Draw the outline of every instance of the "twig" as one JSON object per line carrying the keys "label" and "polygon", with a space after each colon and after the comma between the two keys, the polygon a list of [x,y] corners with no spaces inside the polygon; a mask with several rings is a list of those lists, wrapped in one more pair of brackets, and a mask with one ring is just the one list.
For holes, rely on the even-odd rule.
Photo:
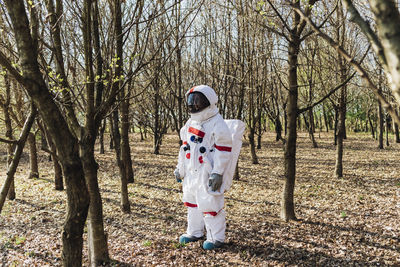
{"label": "twig", "polygon": [[358,72],[361,78],[365,81],[369,88],[371,88],[373,92],[382,105],[392,117],[395,122],[400,125],[400,119],[398,115],[393,107],[385,98],[377,86],[373,83],[368,74],[365,70],[359,63],[355,61],[353,57],[336,42],[333,39],[316,27],[315,23],[308,17],[298,8],[294,7],[294,10],[302,17],[316,33],[326,41],[341,54],[346,61]]}

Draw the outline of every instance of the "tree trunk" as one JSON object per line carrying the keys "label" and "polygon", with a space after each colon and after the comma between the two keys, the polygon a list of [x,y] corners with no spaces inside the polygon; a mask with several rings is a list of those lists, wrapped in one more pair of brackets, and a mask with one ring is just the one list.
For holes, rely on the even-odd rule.
{"label": "tree trunk", "polygon": [[67,214],[62,233],[63,248],[62,255],[63,266],[81,266],[82,259],[83,237],[82,239],[84,225],[87,217],[89,205],[89,198],[82,166],[78,153],[77,152],[75,157],[71,157],[67,162],[63,162],[62,166],[67,185]]}
{"label": "tree trunk", "polygon": [[338,116],[338,130],[336,140],[337,140],[336,153],[335,175],[335,177],[340,178],[344,177],[343,176],[343,144],[344,136],[345,120],[345,116],[346,114],[344,108],[345,103],[345,99],[346,87],[341,88],[341,94],[339,106]]}
{"label": "tree trunk", "polygon": [[[235,168],[234,176],[233,179],[236,180],[240,180],[240,176],[239,172],[238,161]],[[239,162],[239,159],[238,160]]]}
{"label": "tree trunk", "polygon": [[[121,135],[118,123],[118,109],[115,109],[113,113],[113,136],[116,155],[117,162],[119,169],[121,181],[121,208],[124,213],[130,213],[130,207],[128,193],[128,189],[127,168],[126,163],[123,158],[121,144]],[[121,4],[121,0],[113,0],[114,18],[114,31],[116,38],[116,57],[115,77],[116,81],[114,82],[113,86],[119,88],[120,92],[119,96],[119,100],[122,105],[125,97],[124,90],[122,87],[123,83],[121,79],[123,62],[123,42],[122,21]]]}
{"label": "tree trunk", "polygon": [[289,71],[288,75],[289,83],[289,87],[287,109],[287,142],[285,143],[284,160],[284,170],[285,180],[283,190],[281,206],[281,212],[280,216],[284,221],[296,220],[294,208],[294,193],[296,170],[296,158],[297,126],[298,108],[297,104],[298,98],[297,70],[298,54],[300,43],[299,36],[292,36],[293,40],[289,41]]}
{"label": "tree trunk", "polygon": [[370,116],[368,116],[368,119],[370,126],[372,138],[375,139],[375,130],[374,125],[372,121]]}
{"label": "tree trunk", "polygon": [[30,33],[29,24],[25,9],[24,1],[20,0],[5,0],[10,20],[12,24],[18,52],[20,65],[22,76],[14,75],[24,86],[29,96],[32,100],[45,124],[55,144],[62,163],[64,173],[67,185],[67,214],[62,234],[63,245],[62,260],[64,266],[81,266],[82,260],[82,255],[83,229],[87,214],[89,203],[89,199],[78,149],[78,141],[72,134],[68,125],[53,99],[42,76],[37,59],[38,55]]}
{"label": "tree trunk", "polygon": [[257,117],[257,124],[258,128],[257,135],[257,149],[261,149],[262,133],[263,133],[262,124],[262,109],[261,104],[258,96],[257,98],[257,108],[258,112]]}
{"label": "tree trunk", "polygon": [[103,217],[102,202],[99,188],[97,175],[98,169],[98,165],[94,157],[94,140],[90,140],[86,139],[82,144],[80,148],[80,154],[82,161],[90,198],[90,203],[88,215],[88,235],[90,262],[92,266],[97,266],[105,263],[109,261],[107,241],[103,223]]}
{"label": "tree trunk", "polygon": [[253,164],[258,164],[258,158],[256,154],[255,134],[254,128],[252,127],[250,127],[250,131],[248,136],[249,140],[251,153],[252,161]]}
{"label": "tree trunk", "polygon": [[[103,95],[103,83],[100,78],[96,79],[94,74],[93,65],[97,66],[96,77],[102,77],[102,59],[101,55],[98,19],[98,10],[97,1],[87,0],[84,2],[83,31],[86,79],[90,82],[85,84],[86,96],[85,126],[81,131],[79,146],[79,152],[88,189],[90,201],[88,216],[88,235],[89,261],[91,266],[97,266],[109,262],[108,248],[103,223],[103,217],[102,202],[98,184],[98,176],[97,178],[98,165],[95,159],[94,154],[96,137],[100,127],[102,116],[96,114],[101,110]],[[95,61],[93,58],[93,49],[95,53]]]}
{"label": "tree trunk", "polygon": [[400,136],[399,127],[397,123],[394,123],[395,140],[396,143],[400,143]]}
{"label": "tree trunk", "polygon": [[104,140],[104,134],[106,126],[106,119],[103,119],[101,126],[99,130],[99,152],[100,154],[104,154],[105,153]]}
{"label": "tree trunk", "polygon": [[153,112],[154,116],[154,128],[153,147],[153,153],[157,155],[160,153],[161,129],[160,123],[159,98],[160,98],[159,93],[159,85],[157,79],[159,78],[155,77],[153,82],[154,96],[154,104],[153,102],[154,108]]}
{"label": "tree trunk", "polygon": [[313,148],[317,148],[318,146],[317,142],[316,142],[314,134],[315,130],[315,125],[314,120],[313,111],[312,109],[308,111],[309,117],[309,135],[313,145]]}
{"label": "tree trunk", "polygon": [[[347,90],[346,86],[341,87],[339,102],[337,107],[338,117],[337,133],[336,136],[337,141],[336,152],[335,175],[336,178],[343,178],[343,143],[346,138],[346,128],[345,124],[346,116],[346,98]],[[345,82],[346,78],[346,67],[345,62],[342,56],[338,52],[338,67],[340,71],[340,80]],[[345,35],[345,27],[343,26],[337,28],[337,38],[338,42],[342,43]],[[344,17],[342,5],[341,7],[340,2],[337,11],[337,20],[342,21]]]}
{"label": "tree trunk", "polygon": [[7,172],[7,176],[5,181],[1,189],[0,196],[0,214],[6,199],[7,194],[9,194],[10,188],[14,179],[14,176],[18,166],[25,144],[37,113],[36,109],[32,105],[31,111],[24,125],[14,152],[12,158],[11,162],[8,167]]}
{"label": "tree trunk", "polygon": [[30,153],[29,154],[30,166],[30,170],[29,179],[35,178],[39,178],[38,160],[37,155],[37,151],[35,135],[33,133],[29,133],[28,137],[29,149]]}
{"label": "tree trunk", "polygon": [[45,135],[47,138],[47,144],[48,144],[50,148],[51,156],[53,163],[54,172],[55,190],[61,191],[64,190],[64,184],[63,179],[62,168],[60,164],[59,160],[57,156],[56,146],[55,145],[51,138],[51,137],[47,132],[45,129],[46,132]]}
{"label": "tree trunk", "polygon": [[325,121],[326,132],[329,132],[329,123],[328,116],[325,109],[325,105],[323,103],[322,107],[323,109],[324,123]]}
{"label": "tree trunk", "polygon": [[279,117],[278,115],[275,119],[275,129],[276,137],[276,141],[278,141],[282,139],[282,125]]}
{"label": "tree trunk", "polygon": [[[282,196],[280,218],[286,221],[296,220],[294,205],[294,193],[296,173],[296,155],[297,133],[298,103],[298,78],[297,74],[298,62],[298,57],[301,41],[301,34],[307,22],[301,20],[299,15],[294,11],[293,18],[293,28],[291,29],[288,44],[288,85],[289,83],[286,111],[287,109],[288,124],[285,147],[284,148],[284,162],[285,178]],[[300,1],[292,1],[293,7],[296,8],[300,8]],[[313,5],[316,1],[310,0],[308,4]],[[306,11],[307,15],[310,11],[308,6]]]}
{"label": "tree trunk", "polygon": [[339,114],[339,107],[335,106],[335,111],[334,128],[334,144],[336,147],[337,143],[337,136],[338,130]]}
{"label": "tree trunk", "polygon": [[64,189],[64,184],[63,179],[62,168],[60,165],[58,158],[54,156],[56,152],[54,149],[54,153],[52,157],[53,163],[54,172],[55,186],[55,190],[59,191],[63,191]]}
{"label": "tree trunk", "polygon": [[129,98],[123,100],[121,104],[121,160],[124,161],[124,165],[126,170],[126,174],[127,182],[129,183],[133,183],[134,181],[134,175],[132,165],[131,153],[129,141],[129,129],[130,125],[129,120]]}
{"label": "tree trunk", "polygon": [[[13,140],[13,131],[12,122],[10,116],[10,110],[11,96],[10,92],[11,88],[9,77],[6,71],[3,77],[4,77],[4,85],[6,92],[5,99],[0,99],[1,106],[3,110],[4,118],[4,122],[6,130],[6,131],[5,135],[8,139]],[[13,155],[15,148],[15,144],[8,144],[7,147],[7,168],[9,168],[12,163],[13,159]],[[7,189],[7,192],[4,194],[8,194],[8,199],[10,200],[14,200],[15,198],[15,187],[13,178],[10,185]]]}
{"label": "tree trunk", "polygon": [[114,127],[113,129],[114,125],[113,116],[111,115],[107,118],[109,118],[110,128],[110,136],[109,149],[112,150],[114,149]]}
{"label": "tree trunk", "polygon": [[379,129],[379,134],[378,138],[379,142],[379,149],[383,149],[384,147],[383,142],[384,144],[384,137],[383,139],[384,133],[384,116],[381,104],[379,101],[378,106],[378,111]]}
{"label": "tree trunk", "polygon": [[389,138],[390,122],[390,118],[388,114],[385,114],[385,123],[386,139],[386,146],[387,146],[391,145],[389,143]]}
{"label": "tree trunk", "polygon": [[116,108],[113,113],[113,136],[116,155],[117,164],[119,168],[120,177],[121,181],[121,210],[125,213],[130,213],[130,206],[128,194],[128,186],[126,174],[126,169],[124,165],[124,163],[121,159],[121,150],[120,145],[121,139],[119,130],[118,119],[118,111]]}

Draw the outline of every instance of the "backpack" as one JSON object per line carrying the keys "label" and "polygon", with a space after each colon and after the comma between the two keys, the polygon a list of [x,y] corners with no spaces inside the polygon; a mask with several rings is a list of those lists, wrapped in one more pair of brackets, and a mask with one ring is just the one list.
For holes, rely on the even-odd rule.
{"label": "backpack", "polygon": [[245,123],[240,120],[231,119],[233,120],[224,120],[229,128],[232,135],[232,142],[231,159],[223,175],[223,182],[220,189],[217,191],[208,191],[209,194],[214,195],[220,195],[229,190],[232,184],[233,178],[241,148],[242,144],[242,139],[245,129]]}

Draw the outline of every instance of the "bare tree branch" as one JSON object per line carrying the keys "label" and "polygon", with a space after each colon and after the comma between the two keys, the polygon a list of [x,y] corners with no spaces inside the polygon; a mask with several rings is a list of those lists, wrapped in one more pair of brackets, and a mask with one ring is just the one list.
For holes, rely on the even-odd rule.
{"label": "bare tree branch", "polygon": [[2,51],[0,51],[0,65],[1,65],[10,72],[11,75],[20,83],[25,86],[26,86],[26,82],[25,78],[21,75],[19,71],[14,67],[13,66],[9,59],[4,55]]}
{"label": "bare tree branch", "polygon": [[361,78],[365,81],[369,88],[371,88],[373,92],[382,105],[388,112],[392,117],[397,124],[400,124],[400,119],[398,115],[393,107],[386,99],[382,94],[378,87],[373,83],[368,74],[362,66],[357,62],[356,62],[352,56],[348,54],[348,52],[330,37],[319,29],[317,27],[313,21],[308,17],[298,8],[293,8],[309,25],[316,33],[326,41],[341,54],[346,61],[358,72]]}

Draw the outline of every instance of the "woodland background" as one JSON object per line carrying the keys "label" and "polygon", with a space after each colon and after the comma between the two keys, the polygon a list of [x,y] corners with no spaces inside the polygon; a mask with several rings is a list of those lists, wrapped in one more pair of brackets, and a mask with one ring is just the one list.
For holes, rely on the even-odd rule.
{"label": "woodland background", "polygon": [[[119,1],[65,1],[61,0],[23,1],[0,0],[0,62],[1,150],[0,235],[2,263],[6,265],[57,265],[72,266],[110,264],[168,265],[210,262],[214,265],[280,265],[399,265],[399,157],[400,52],[398,3],[394,1],[241,1],[190,1]],[[178,132],[187,119],[184,96],[186,90],[197,84],[208,84],[218,92],[220,112],[224,117],[242,119],[247,125],[245,140],[233,189],[227,196],[228,226],[228,245],[220,252],[204,252],[195,243],[182,247],[175,242],[185,227],[185,209],[179,205],[179,187],[172,178],[179,144]]]}

